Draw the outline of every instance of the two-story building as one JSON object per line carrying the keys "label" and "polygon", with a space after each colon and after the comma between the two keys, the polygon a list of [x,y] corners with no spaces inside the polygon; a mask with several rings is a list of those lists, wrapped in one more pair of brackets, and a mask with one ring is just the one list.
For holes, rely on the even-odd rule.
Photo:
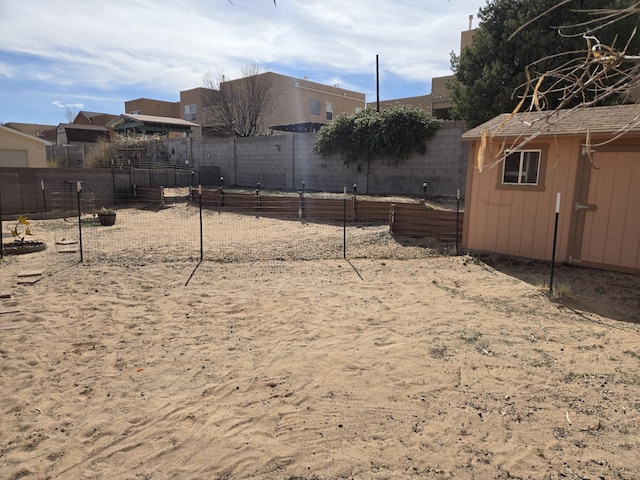
{"label": "two-story building", "polygon": [[[341,113],[354,113],[366,107],[366,94],[342,88],[336,85],[332,86],[279,74],[272,72],[257,74],[277,95],[276,106],[264,116],[263,134],[272,134],[291,132],[305,132],[316,131],[323,125],[329,123]],[[211,96],[216,94],[216,90],[200,87],[180,92],[180,101],[174,102],[143,98],[125,102],[125,113],[178,118],[207,127],[207,109]],[[236,89],[242,86],[242,82],[252,81],[248,77],[220,82],[220,91]],[[198,136],[201,132],[194,131],[194,136]]]}

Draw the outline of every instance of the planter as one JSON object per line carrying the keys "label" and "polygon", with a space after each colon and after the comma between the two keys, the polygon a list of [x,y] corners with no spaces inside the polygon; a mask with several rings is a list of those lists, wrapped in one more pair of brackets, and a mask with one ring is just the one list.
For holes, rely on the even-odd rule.
{"label": "planter", "polygon": [[3,244],[3,255],[18,255],[37,252],[42,251],[46,249],[46,243],[37,241],[33,241],[15,242],[15,241],[7,244]]}
{"label": "planter", "polygon": [[100,212],[96,215],[98,215],[98,219],[101,225],[106,226],[111,226],[115,224],[116,218],[116,214],[115,212],[103,213]]}

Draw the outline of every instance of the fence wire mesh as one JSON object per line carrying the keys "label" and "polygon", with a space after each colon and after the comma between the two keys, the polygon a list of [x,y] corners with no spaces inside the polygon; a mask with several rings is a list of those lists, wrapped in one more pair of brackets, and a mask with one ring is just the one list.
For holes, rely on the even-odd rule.
{"label": "fence wire mesh", "polygon": [[[190,261],[247,262],[262,260],[317,260],[343,258],[402,259],[457,253],[463,215],[450,202],[447,208],[416,199],[364,199],[351,195],[341,195],[236,191],[219,189],[201,190],[189,188],[173,189],[142,187],[115,208],[116,220],[110,227],[101,224],[103,202],[91,192],[57,192],[48,211],[32,214],[30,220],[34,239],[44,241],[58,253],[87,262],[105,262],[119,264]],[[12,223],[5,219],[2,231],[8,231]]]}

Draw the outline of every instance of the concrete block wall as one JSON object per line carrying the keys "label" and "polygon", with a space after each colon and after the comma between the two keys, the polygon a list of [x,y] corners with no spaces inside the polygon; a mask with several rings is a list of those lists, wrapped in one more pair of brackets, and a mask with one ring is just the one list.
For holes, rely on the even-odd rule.
{"label": "concrete block wall", "polygon": [[303,180],[307,190],[339,192],[346,186],[350,192],[354,184],[358,184],[358,193],[423,195],[423,182],[428,183],[428,195],[456,195],[457,189],[464,196],[467,151],[460,140],[465,127],[462,122],[447,122],[427,144],[426,155],[413,154],[406,162],[391,166],[377,161],[360,168],[345,166],[340,158],[322,159],[313,152],[316,133],[239,138],[190,138],[165,140],[172,155],[172,161],[179,163],[188,160],[195,170],[201,165],[218,166],[226,186],[234,185],[253,188],[259,183],[265,189],[301,190]]}

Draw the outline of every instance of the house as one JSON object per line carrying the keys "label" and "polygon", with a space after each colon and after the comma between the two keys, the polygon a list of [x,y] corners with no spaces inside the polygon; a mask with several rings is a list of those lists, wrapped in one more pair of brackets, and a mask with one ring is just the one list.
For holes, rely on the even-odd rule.
{"label": "house", "polygon": [[171,102],[160,100],[143,98],[133,100],[125,101],[124,113],[129,114],[146,115],[155,116],[177,118],[182,118],[180,114],[181,110],[180,106],[180,102]]}
{"label": "house", "polygon": [[[445,120],[451,119],[451,112],[453,105],[450,92],[448,86],[448,82],[455,79],[455,75],[440,76],[431,78],[431,93],[424,95],[372,102],[367,103],[367,108],[377,108],[378,104],[381,110],[397,105],[403,105],[415,107],[425,110],[430,113],[433,117]],[[469,30],[461,32],[460,43],[460,51],[471,45],[474,36],[477,29],[472,29],[472,22],[473,16],[469,16]]]}
{"label": "house", "polygon": [[0,167],[19,167],[42,168],[47,167],[47,160],[46,147],[51,143],[44,140],[26,133],[1,125],[0,126]]}
{"label": "house", "polygon": [[[321,126],[330,122],[341,113],[354,113],[366,107],[365,94],[341,88],[336,85],[331,86],[271,72],[257,74],[259,80],[270,84],[279,95],[277,105],[274,111],[265,116],[263,132],[268,133],[317,131]],[[172,102],[143,98],[125,102],[125,113],[134,114],[178,118],[207,127],[206,108],[211,95],[215,95],[217,91],[209,88],[198,87],[180,92],[180,102]],[[242,86],[243,82],[252,81],[248,77],[220,82],[220,91],[229,90]],[[200,131],[194,130],[193,136],[201,135]]]}
{"label": "house", "polygon": [[133,134],[154,135],[167,135],[171,133],[176,133],[180,134],[179,136],[191,134],[195,130],[199,130],[200,126],[198,124],[177,118],[135,114],[121,114],[108,123],[107,127],[112,128],[116,133],[125,134],[129,133]]}
{"label": "house", "polygon": [[116,117],[116,115],[96,112],[80,111],[76,116],[73,121],[73,125],[85,125],[104,126]]}
{"label": "house", "polygon": [[[380,101],[379,104],[381,110],[397,105],[403,105],[410,106],[422,109],[430,113],[433,117],[448,121],[451,117],[451,112],[453,105],[448,87],[447,82],[454,79],[454,74],[449,76],[437,77],[432,78],[432,93],[419,96]],[[368,102],[367,108],[377,108],[379,102]]]}
{"label": "house", "polygon": [[51,142],[55,142],[55,136],[56,127],[55,125],[41,124],[35,124],[12,122],[8,122],[3,125],[5,126],[22,132]]}
{"label": "house", "polygon": [[[276,106],[272,112],[264,117],[265,129],[271,133],[316,131],[343,113],[351,114],[364,109],[366,105],[366,94],[342,88],[337,85],[326,85],[311,81],[306,78],[300,79],[271,72],[258,74],[279,94]],[[248,79],[242,78],[221,83],[220,89],[233,88]]]}
{"label": "house", "polygon": [[558,209],[557,262],[621,271],[640,273],[640,215],[637,210],[640,200],[640,105],[632,105],[580,108],[555,112],[518,113],[512,118],[503,114],[463,134],[463,140],[469,143],[463,248],[478,252],[488,252],[548,261],[552,259],[555,213]]}

